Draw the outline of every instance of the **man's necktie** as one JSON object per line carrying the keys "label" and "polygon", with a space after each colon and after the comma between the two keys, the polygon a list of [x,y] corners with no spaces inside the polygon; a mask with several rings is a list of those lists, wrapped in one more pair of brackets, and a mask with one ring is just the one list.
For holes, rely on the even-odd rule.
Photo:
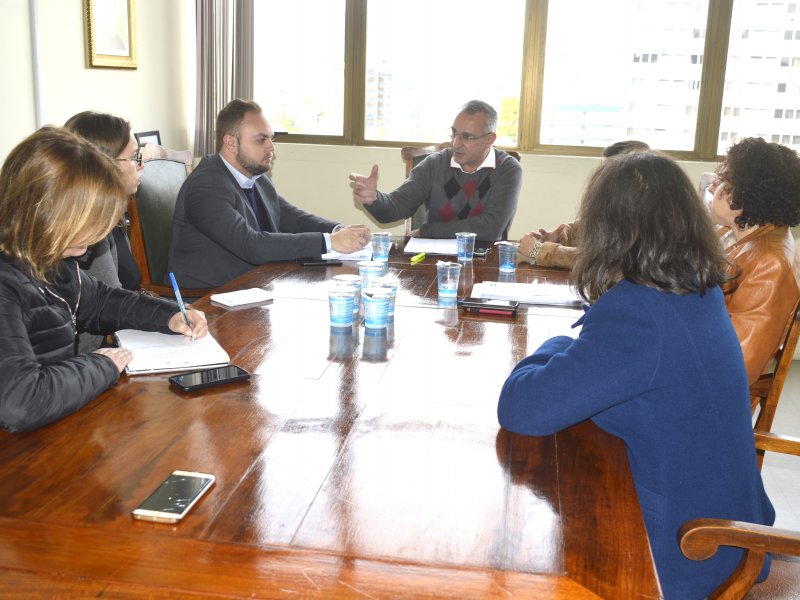
{"label": "man's necktie", "polygon": [[270,222],[265,208],[258,198],[254,187],[247,188],[242,188],[256,217],[260,231],[271,231]]}

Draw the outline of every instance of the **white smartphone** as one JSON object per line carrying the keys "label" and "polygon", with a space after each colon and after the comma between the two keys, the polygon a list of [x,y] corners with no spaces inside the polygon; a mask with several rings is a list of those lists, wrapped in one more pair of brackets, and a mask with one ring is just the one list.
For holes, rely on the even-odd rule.
{"label": "white smartphone", "polygon": [[143,520],[165,523],[175,523],[181,520],[214,483],[215,479],[214,475],[204,473],[176,470],[138,507],[132,512],[133,518]]}

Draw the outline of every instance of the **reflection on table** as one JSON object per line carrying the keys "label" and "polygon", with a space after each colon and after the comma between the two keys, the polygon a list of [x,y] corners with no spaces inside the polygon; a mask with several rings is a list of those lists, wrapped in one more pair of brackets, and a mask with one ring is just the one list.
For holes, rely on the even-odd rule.
{"label": "reflection on table", "polygon": [[[388,267],[400,278],[395,319],[385,331],[337,330],[330,328],[326,292],[333,274],[358,271],[355,265],[310,268],[291,263],[260,266],[219,291],[261,286],[275,295],[273,303],[234,312],[201,299],[194,306],[206,312],[212,332],[236,363],[254,374],[251,381],[184,394],[167,385],[168,374],[128,377],[80,412],[40,431],[23,434],[0,433],[0,594],[24,590],[31,596],[97,595],[188,599],[202,593],[223,597],[302,598],[540,598],[655,598],[660,595],[623,445],[588,422],[548,437],[530,438],[499,430],[495,412],[499,390],[512,366],[552,334],[568,333],[580,312],[561,308],[532,307],[513,317],[466,316],[457,309],[437,307],[435,259],[411,266],[405,257],[393,254]],[[172,526],[131,520],[130,512],[175,468],[215,473],[216,484],[182,522]],[[498,279],[491,257],[466,269],[462,296],[474,282]],[[565,281],[563,273],[519,266],[516,281]]]}

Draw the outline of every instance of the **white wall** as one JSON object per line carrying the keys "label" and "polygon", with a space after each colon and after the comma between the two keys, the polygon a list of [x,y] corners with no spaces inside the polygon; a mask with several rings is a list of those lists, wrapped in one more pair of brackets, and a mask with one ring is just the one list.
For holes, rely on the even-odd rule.
{"label": "white wall", "polygon": [[[36,127],[29,5],[38,6],[41,45],[39,57],[43,123],[62,124],[70,115],[89,108],[127,117],[135,131],[160,130],[164,146],[189,149],[194,132],[190,121],[194,108],[193,0],[137,0],[138,69],[132,70],[86,68],[82,0],[0,0],[0,62],[4,88],[3,109],[0,113],[0,160]],[[290,201],[310,211],[345,223],[365,222],[375,228],[402,232],[402,223],[383,226],[372,221],[364,211],[354,205],[347,177],[351,171],[367,173],[374,162],[381,166],[380,189],[391,190],[402,181],[405,169],[398,149],[389,148],[280,144],[273,175],[280,192]],[[523,184],[517,213],[509,235],[514,240],[531,229],[553,227],[562,222],[573,220],[584,185],[598,158],[522,155]],[[698,181],[701,172],[715,169],[714,163],[681,163],[693,181]]]}
{"label": "white wall", "polygon": [[[399,149],[391,148],[328,146],[299,144],[279,144],[272,176],[280,193],[288,200],[308,210],[345,223],[367,223],[374,229],[387,229],[399,233],[403,231],[402,223],[383,225],[377,223],[353,203],[348,177],[350,172],[367,174],[374,163],[380,166],[379,189],[390,191],[404,179],[404,166]],[[530,230],[542,227],[549,229],[561,223],[574,220],[579,200],[589,175],[599,162],[598,158],[551,156],[522,154],[523,181],[517,212],[510,231],[510,238],[517,239]],[[691,179],[698,182],[702,172],[716,169],[715,163],[681,163]]]}
{"label": "white wall", "polygon": [[184,74],[187,61],[186,25],[193,27],[193,3],[180,0],[136,0],[138,55],[138,69],[91,69],[86,67],[83,10],[83,0],[0,0],[0,71],[3,76],[3,109],[0,115],[0,161],[20,141],[36,129],[35,104],[31,34],[30,5],[38,6],[39,37],[41,41],[39,53],[39,69],[41,88],[42,124],[63,124],[72,114],[89,109],[111,113],[129,119],[134,131],[160,130],[163,143],[171,147],[187,148],[190,142],[187,128],[188,78]]}

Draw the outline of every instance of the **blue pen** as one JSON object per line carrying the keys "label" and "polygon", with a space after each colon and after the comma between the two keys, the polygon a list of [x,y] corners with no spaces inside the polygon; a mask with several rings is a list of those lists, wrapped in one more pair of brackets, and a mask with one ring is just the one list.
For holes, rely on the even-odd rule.
{"label": "blue pen", "polygon": [[[175,296],[181,312],[184,318],[186,325],[191,328],[191,324],[188,317],[177,283],[173,273],[170,271],[169,275],[173,288]],[[194,340],[194,335],[192,335],[192,340]]]}

